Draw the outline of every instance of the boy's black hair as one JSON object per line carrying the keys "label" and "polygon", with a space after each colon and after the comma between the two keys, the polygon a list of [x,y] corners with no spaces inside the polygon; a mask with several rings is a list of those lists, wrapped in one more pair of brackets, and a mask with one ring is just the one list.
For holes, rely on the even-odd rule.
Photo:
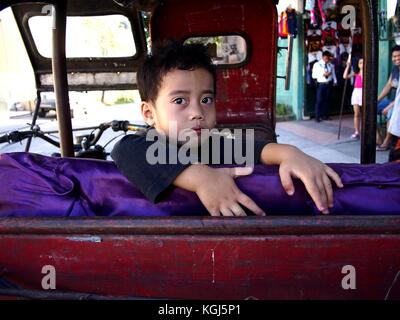
{"label": "boy's black hair", "polygon": [[326,50],[325,52],[324,50],[322,56],[325,56],[332,57],[332,54],[328,51]]}
{"label": "boy's black hair", "polygon": [[144,62],[138,70],[137,77],[138,88],[142,101],[151,102],[155,103],[164,76],[173,69],[184,70],[193,70],[201,68],[209,71],[213,78],[214,82],[214,92],[216,87],[216,72],[215,67],[212,63],[211,59],[207,52],[207,47],[201,44],[184,44],[183,42],[172,40],[165,41],[155,45],[151,54],[147,56]]}
{"label": "boy's black hair", "polygon": [[391,52],[392,53],[396,51],[400,51],[400,46],[398,45],[394,45],[396,46],[392,47]]}

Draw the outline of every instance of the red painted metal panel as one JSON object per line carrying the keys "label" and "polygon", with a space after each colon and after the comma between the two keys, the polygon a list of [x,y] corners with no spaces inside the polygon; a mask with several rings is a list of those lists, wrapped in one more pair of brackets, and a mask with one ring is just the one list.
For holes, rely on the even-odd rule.
{"label": "red painted metal panel", "polygon": [[[57,290],[87,292],[104,294],[152,297],[218,299],[244,299],[251,296],[260,299],[369,299],[400,298],[396,276],[400,270],[400,235],[315,235],[257,236],[123,235],[97,235],[98,238],[69,235],[0,235],[0,265],[7,270],[5,276],[26,288],[41,289],[41,270],[44,265],[53,265],[57,272]],[[344,265],[353,265],[356,269],[356,290],[342,290],[341,283],[344,276],[341,272]],[[97,239],[102,242],[92,242]]]}
{"label": "red painted metal panel", "polygon": [[261,124],[273,129],[275,121],[274,117],[276,73],[277,33],[277,16],[275,4],[268,0],[229,0],[223,1],[205,0],[201,1],[169,0],[157,8],[151,21],[152,40],[170,38],[185,39],[192,36],[211,35],[241,34],[247,39],[250,50],[248,54],[249,62],[240,67],[230,68],[219,67],[217,74],[217,112],[218,122],[222,124]]}

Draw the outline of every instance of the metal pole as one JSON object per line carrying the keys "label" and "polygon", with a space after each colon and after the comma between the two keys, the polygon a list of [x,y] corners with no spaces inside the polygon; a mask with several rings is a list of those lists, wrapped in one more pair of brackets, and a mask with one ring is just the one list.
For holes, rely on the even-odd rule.
{"label": "metal pole", "polygon": [[341,131],[342,123],[342,117],[343,113],[344,103],[346,96],[346,92],[348,80],[346,77],[344,84],[344,87],[342,96],[340,112],[339,123],[338,136],[338,140],[340,140]]}
{"label": "metal pole", "polygon": [[294,36],[290,35],[288,37],[288,50],[286,60],[286,65],[285,84],[285,90],[290,90],[290,82],[292,58],[293,44],[293,37]]}
{"label": "metal pole", "polygon": [[364,79],[363,88],[363,108],[365,111],[362,115],[362,125],[363,129],[361,133],[361,163],[364,164],[375,163],[376,157],[376,128],[377,106],[378,60],[379,51],[378,50],[378,38],[377,15],[377,0],[366,0],[361,2],[363,37],[363,50],[364,66],[363,75]]}
{"label": "metal pole", "polygon": [[54,4],[53,17],[53,45],[52,64],[54,89],[56,100],[56,109],[60,136],[61,152],[62,157],[73,157],[74,155],[72,129],[68,92],[68,87],[66,61],[65,45],[66,31],[66,25],[67,5],[65,1]]}
{"label": "metal pole", "polygon": [[[34,112],[32,119],[32,122],[30,126],[30,130],[33,130],[34,126],[35,127],[38,114],[41,103],[41,96],[39,91],[37,89],[37,99]],[[26,144],[25,151],[25,152],[29,152],[31,144],[32,138],[33,137],[29,137]]]}

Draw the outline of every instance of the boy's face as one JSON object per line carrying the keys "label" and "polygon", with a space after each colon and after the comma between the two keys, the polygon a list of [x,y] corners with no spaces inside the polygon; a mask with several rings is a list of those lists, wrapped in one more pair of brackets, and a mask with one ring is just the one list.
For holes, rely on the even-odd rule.
{"label": "boy's face", "polygon": [[[214,90],[214,81],[212,76],[206,69],[197,69],[190,71],[176,69],[167,73],[162,80],[161,86],[155,103],[147,102],[142,102],[142,115],[147,123],[154,126],[158,131],[162,131],[171,138],[176,139],[179,134],[192,130],[200,136],[201,129],[213,129],[216,123],[216,116]],[[177,132],[169,132],[170,126],[176,126]]]}
{"label": "boy's face", "polygon": [[392,56],[392,61],[394,65],[399,66],[400,66],[400,51],[393,51]]}
{"label": "boy's face", "polygon": [[330,56],[328,56],[324,55],[322,58],[322,60],[326,63],[328,63],[330,60]]}

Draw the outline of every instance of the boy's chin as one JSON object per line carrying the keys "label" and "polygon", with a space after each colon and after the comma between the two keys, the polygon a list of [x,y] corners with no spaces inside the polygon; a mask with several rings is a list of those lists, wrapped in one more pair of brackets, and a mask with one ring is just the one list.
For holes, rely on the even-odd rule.
{"label": "boy's chin", "polygon": [[178,145],[184,145],[187,147],[195,147],[199,146],[209,139],[209,134],[201,134],[199,135],[195,133],[186,136],[184,138],[180,137],[182,139],[178,139]]}

